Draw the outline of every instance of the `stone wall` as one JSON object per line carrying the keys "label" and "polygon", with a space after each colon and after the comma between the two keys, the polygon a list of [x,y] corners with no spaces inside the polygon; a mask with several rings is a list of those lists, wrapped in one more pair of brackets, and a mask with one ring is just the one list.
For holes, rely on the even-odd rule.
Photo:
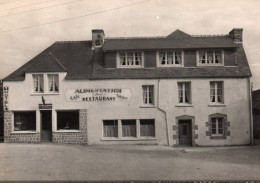
{"label": "stone wall", "polygon": [[4,112],[4,142],[9,143],[39,143],[40,141],[40,133],[35,132],[29,133],[12,133],[12,124],[13,126],[12,119],[12,112]]}
{"label": "stone wall", "polygon": [[80,131],[78,132],[53,132],[53,142],[55,143],[59,143],[76,144],[86,144],[88,143],[87,130],[87,111],[86,109],[82,109],[81,111],[80,109]]}

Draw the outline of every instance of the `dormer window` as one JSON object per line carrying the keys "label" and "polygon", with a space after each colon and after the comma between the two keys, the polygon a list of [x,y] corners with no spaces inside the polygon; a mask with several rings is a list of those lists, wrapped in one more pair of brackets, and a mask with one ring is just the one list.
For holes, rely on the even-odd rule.
{"label": "dormer window", "polygon": [[223,65],[224,59],[224,51],[222,50],[199,50],[201,51],[197,51],[197,61],[198,65]]}
{"label": "dormer window", "polygon": [[118,54],[118,67],[125,67],[129,68],[134,67],[143,67],[143,53],[141,52],[121,52],[119,53]]}
{"label": "dormer window", "polygon": [[161,51],[157,53],[157,62],[158,64],[156,65],[163,67],[168,67],[183,66],[183,53],[184,55],[183,51]]}

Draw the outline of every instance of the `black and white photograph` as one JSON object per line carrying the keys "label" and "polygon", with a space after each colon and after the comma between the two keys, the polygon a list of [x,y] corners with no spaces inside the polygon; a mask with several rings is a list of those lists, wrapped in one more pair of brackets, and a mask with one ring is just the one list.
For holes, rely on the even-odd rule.
{"label": "black and white photograph", "polygon": [[260,181],[260,0],[92,0],[0,0],[0,182],[115,182],[200,182],[207,183],[233,182],[254,183]]}

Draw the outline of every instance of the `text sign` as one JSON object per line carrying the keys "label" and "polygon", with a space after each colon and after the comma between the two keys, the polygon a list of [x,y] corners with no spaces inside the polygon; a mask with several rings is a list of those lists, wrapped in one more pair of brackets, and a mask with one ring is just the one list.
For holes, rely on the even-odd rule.
{"label": "text sign", "polygon": [[76,102],[116,102],[123,101],[128,102],[131,100],[132,94],[130,89],[122,89],[114,88],[110,89],[106,88],[101,88],[103,89],[68,89],[66,92],[66,99],[67,101]]}
{"label": "text sign", "polygon": [[39,109],[52,109],[52,104],[39,104]]}
{"label": "text sign", "polygon": [[4,104],[4,111],[8,111],[9,107],[8,102],[9,91],[9,87],[7,86],[5,86],[3,90],[4,94],[3,92]]}

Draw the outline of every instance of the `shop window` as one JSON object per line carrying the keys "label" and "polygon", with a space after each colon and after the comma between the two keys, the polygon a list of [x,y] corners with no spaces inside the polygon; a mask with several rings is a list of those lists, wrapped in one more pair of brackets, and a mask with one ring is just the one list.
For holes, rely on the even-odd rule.
{"label": "shop window", "polygon": [[159,52],[159,65],[162,66],[182,66],[183,54],[183,52],[181,51],[175,51],[171,52],[167,51],[169,52]]}
{"label": "shop window", "polygon": [[215,103],[224,103],[224,98],[223,93],[224,95],[223,88],[223,83],[222,81],[218,82],[220,81],[217,82],[213,81],[215,82],[210,82],[210,102]]}
{"label": "shop window", "polygon": [[143,103],[146,104],[150,104],[154,105],[154,86],[152,85],[144,85],[142,86],[143,92]]}
{"label": "shop window", "polygon": [[59,79],[58,74],[48,74],[48,91],[51,92],[57,92],[55,93],[59,92]]}
{"label": "shop window", "polygon": [[44,91],[44,85],[43,74],[33,74],[33,92],[36,93],[43,93]]}
{"label": "shop window", "polygon": [[131,67],[129,68],[134,67],[142,67],[143,65],[143,56],[142,52],[120,52],[119,55],[119,67]]}
{"label": "shop window", "polygon": [[191,83],[189,82],[178,82],[178,102],[181,103],[191,104]]}
{"label": "shop window", "polygon": [[136,137],[136,120],[122,120],[122,137]]}
{"label": "shop window", "polygon": [[225,51],[219,50],[214,50],[210,51],[202,50],[197,52],[198,62],[199,65],[221,65],[223,64],[224,52]]}
{"label": "shop window", "polygon": [[106,137],[118,137],[118,121],[116,120],[104,120],[103,123],[103,129],[104,131],[103,136]]}
{"label": "shop window", "polygon": [[36,112],[34,111],[26,112],[28,111],[22,111],[18,112],[14,112],[14,131],[36,131]]}
{"label": "shop window", "polygon": [[57,111],[57,130],[79,130],[79,111]]}
{"label": "shop window", "polygon": [[142,119],[144,120],[140,120],[140,136],[145,137],[155,137],[155,124],[154,119]]}

